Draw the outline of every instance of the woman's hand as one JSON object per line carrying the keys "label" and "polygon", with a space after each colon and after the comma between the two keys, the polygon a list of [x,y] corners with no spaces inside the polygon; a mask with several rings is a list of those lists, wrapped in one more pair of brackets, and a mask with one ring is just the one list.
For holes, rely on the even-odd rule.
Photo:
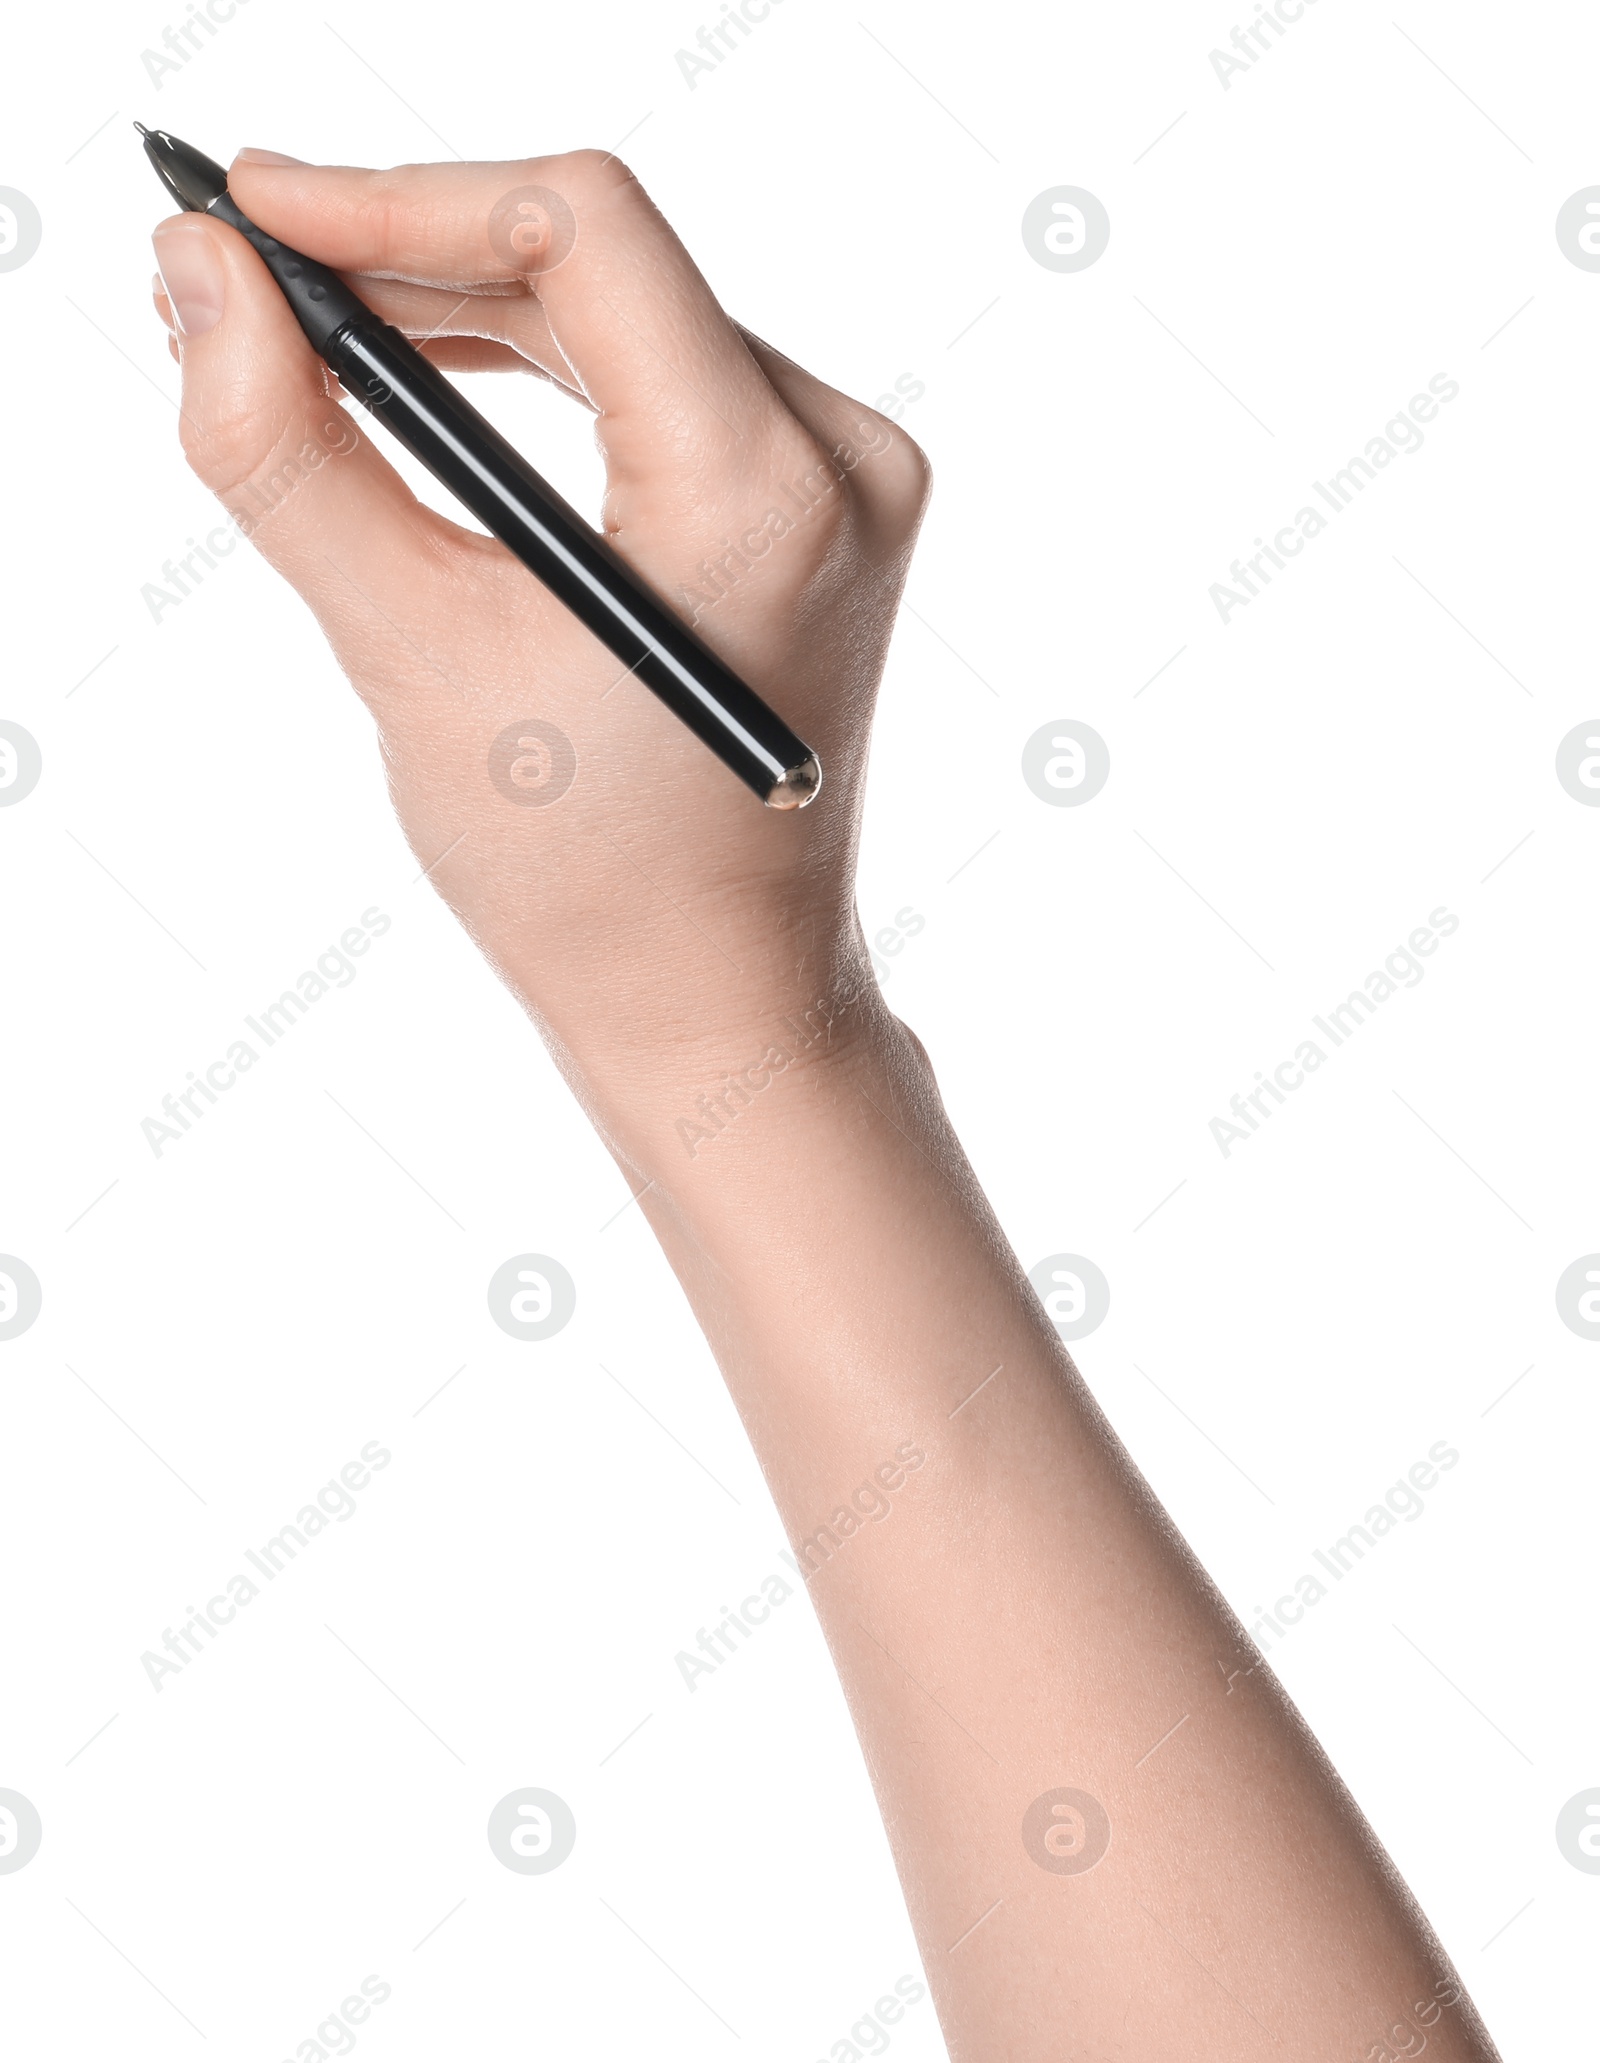
{"label": "woman's hand", "polygon": [[[636,568],[671,600],[726,574],[698,619],[705,636],[822,754],[825,790],[805,813],[766,812],[499,548],[420,507],[364,437],[277,493],[300,449],[349,443],[320,367],[256,256],[230,229],[191,216],[159,232],[163,270],[182,324],[187,449],[201,475],[250,521],[260,548],[309,600],[379,726],[401,819],[431,875],[551,1037],[620,1160],[715,1350],[761,1461],[854,1712],[952,2057],[974,2063],[1053,2063],[1070,2054],[1184,2058],[1186,2063],[1324,2063],[1427,2028],[1441,2063],[1494,2063],[1489,2037],[1354,1804],[1100,1415],[992,1217],[942,1110],[924,1055],[877,999],[851,905],[858,808],[873,692],[927,482],[920,453],[888,425],[740,333],[621,166],[585,155],[524,164],[373,173],[240,163],[229,177],[242,207],[267,230],[337,267],[447,366],[525,362],[592,405],[608,470],[607,528]],[[507,800],[488,772],[492,744],[528,718],[554,723],[576,748],[576,779],[546,808]],[[569,254],[533,235],[530,270],[504,231],[525,187],[548,195],[518,226],[576,229]],[[767,519],[816,499],[791,527]]]}
{"label": "woman's hand", "polygon": [[[825,789],[805,813],[767,812],[500,544],[421,505],[338,394],[257,254],[228,226],[192,213],[161,224],[155,239],[183,372],[183,444],[191,465],[311,607],[376,722],[399,819],[430,877],[591,1095],[664,1090],[663,1056],[720,1066],[783,1013],[873,992],[852,901],[861,789],[874,693],[929,478],[921,451],[891,423],[817,380],[736,326],[625,165],[595,151],[514,163],[417,166],[377,172],[243,155],[229,171],[231,193],[261,228],[345,273],[364,299],[448,371],[515,368],[544,376],[594,412],[607,481],[602,527],[618,550],[821,755]],[[563,793],[564,753],[501,744],[497,770],[519,761],[511,800],[490,774],[495,742],[531,718],[570,740],[576,773]]]}

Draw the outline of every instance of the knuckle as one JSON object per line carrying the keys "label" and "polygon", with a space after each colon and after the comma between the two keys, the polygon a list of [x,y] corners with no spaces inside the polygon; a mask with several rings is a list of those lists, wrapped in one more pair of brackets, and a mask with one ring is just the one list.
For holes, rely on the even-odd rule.
{"label": "knuckle", "polygon": [[559,192],[580,215],[603,207],[621,192],[641,197],[643,191],[630,167],[616,155],[596,148],[581,148],[536,162],[536,176]]}
{"label": "knuckle", "polygon": [[886,418],[878,418],[879,441],[875,452],[858,468],[864,494],[887,514],[902,521],[915,521],[924,510],[932,489],[932,466],[925,451],[914,439]]}
{"label": "knuckle", "polygon": [[414,167],[372,170],[367,176],[360,195],[359,208],[362,233],[377,251],[381,265],[393,264],[418,238],[418,189],[414,180]]}
{"label": "knuckle", "polygon": [[613,153],[603,151],[596,147],[584,147],[543,161],[549,169],[563,173],[576,185],[589,192],[603,193],[636,183],[635,175],[627,164]]}

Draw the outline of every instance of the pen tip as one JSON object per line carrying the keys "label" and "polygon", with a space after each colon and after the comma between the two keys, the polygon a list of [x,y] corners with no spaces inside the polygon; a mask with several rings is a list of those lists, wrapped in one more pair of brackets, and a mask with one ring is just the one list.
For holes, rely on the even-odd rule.
{"label": "pen tip", "polygon": [[133,125],[141,135],[147,137],[151,132],[140,122],[136,120]]}

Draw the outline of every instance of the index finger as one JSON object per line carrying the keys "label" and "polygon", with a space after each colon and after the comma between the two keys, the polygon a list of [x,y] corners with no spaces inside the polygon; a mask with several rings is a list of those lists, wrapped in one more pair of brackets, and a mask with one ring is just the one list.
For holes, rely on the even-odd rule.
{"label": "index finger", "polygon": [[339,269],[458,287],[500,281],[537,294],[555,340],[587,396],[624,436],[636,422],[659,442],[675,429],[699,454],[764,438],[792,420],[687,251],[625,165],[611,154],[580,152],[500,163],[411,165],[385,170],[270,163],[243,152],[228,172],[230,189],[246,213],[272,235]]}

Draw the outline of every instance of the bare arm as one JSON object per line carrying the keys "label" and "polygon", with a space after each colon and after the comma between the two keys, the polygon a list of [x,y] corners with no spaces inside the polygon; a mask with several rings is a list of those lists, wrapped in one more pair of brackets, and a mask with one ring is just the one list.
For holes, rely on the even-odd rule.
{"label": "bare arm", "polygon": [[[881,1804],[953,2057],[1367,2058],[1416,2052],[1423,2031],[1439,2055],[1467,2060],[1494,2054],[1452,1970],[1336,1774],[1108,1428],[1001,1236],[945,1119],[926,1057],[873,995],[839,1008],[822,1042],[745,1102],[724,1090],[727,1122],[689,1156],[663,1119],[719,1084],[684,1076],[617,1119],[650,1218],[712,1341],[771,1484],[841,1674]],[[773,1011],[773,1044],[793,1046],[793,1008]]]}
{"label": "bare arm", "polygon": [[[1369,2063],[1432,2045],[1454,2063],[1494,2054],[1436,1943],[1337,1778],[1106,1425],[1019,1270],[946,1121],[926,1055],[881,1003],[853,911],[854,862],[871,701],[928,483],[920,453],[899,432],[738,330],[616,160],[586,154],[517,165],[410,168],[391,174],[240,165],[233,190],[264,228],[364,278],[362,291],[448,365],[535,368],[593,409],[609,474],[607,521],[620,547],[821,750],[828,786],[802,817],[766,816],[499,549],[419,506],[365,436],[327,432],[338,405],[253,252],[221,225],[190,218],[157,239],[184,333],[185,443],[198,472],[248,518],[251,486],[308,445],[325,454],[250,533],[307,598],[376,721],[402,822],[435,881],[540,1027],[646,1210],[718,1356],[803,1568],[854,1712],[952,2054],[962,2063],[1129,2057]],[[547,809],[509,802],[486,771],[493,740],[535,715],[572,739],[577,778]],[[517,257],[493,231],[502,197],[531,187],[558,193],[577,231],[569,249]]]}

